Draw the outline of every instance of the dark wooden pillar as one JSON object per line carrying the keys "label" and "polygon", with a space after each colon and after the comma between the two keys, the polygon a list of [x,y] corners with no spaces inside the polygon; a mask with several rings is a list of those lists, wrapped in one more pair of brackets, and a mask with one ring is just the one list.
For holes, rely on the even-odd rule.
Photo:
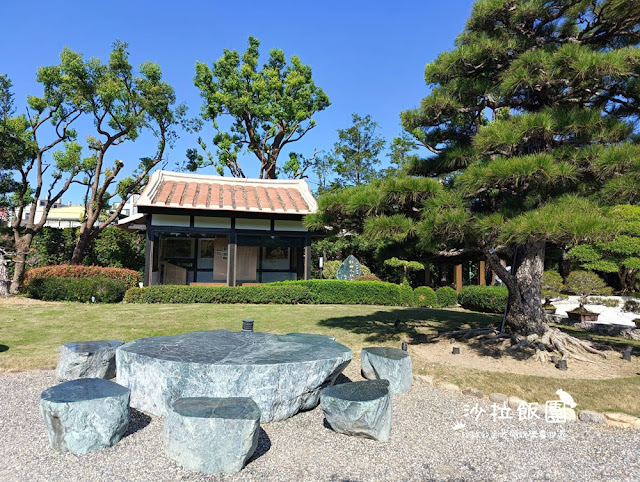
{"label": "dark wooden pillar", "polygon": [[454,282],[456,291],[459,292],[462,288],[462,264],[456,264],[454,270]]}
{"label": "dark wooden pillar", "polygon": [[430,267],[428,263],[425,263],[425,276],[424,283],[425,281],[425,286],[430,286],[431,284],[431,278]]}
{"label": "dark wooden pillar", "polygon": [[143,282],[144,286],[151,286],[152,280],[153,265],[154,253],[154,242],[153,233],[150,228],[151,226],[151,215],[147,215],[147,220],[145,258],[145,268]]}
{"label": "dark wooden pillar", "polygon": [[479,285],[483,286],[486,285],[486,279],[485,275],[486,271],[486,264],[484,260],[480,260],[479,263]]}
{"label": "dark wooden pillar", "polygon": [[307,280],[311,279],[311,236],[307,234],[306,241],[304,251],[304,279]]}

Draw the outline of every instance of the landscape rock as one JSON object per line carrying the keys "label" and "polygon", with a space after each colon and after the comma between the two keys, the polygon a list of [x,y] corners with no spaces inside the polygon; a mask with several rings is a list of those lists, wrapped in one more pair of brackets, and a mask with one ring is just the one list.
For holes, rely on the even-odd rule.
{"label": "landscape rock", "polygon": [[340,384],[325,388],[320,392],[320,404],[328,424],[337,432],[349,435],[359,436],[381,441],[388,441],[392,424],[392,405],[389,387],[389,381],[385,379]]}
{"label": "landscape rock", "polygon": [[139,339],[119,347],[116,353],[118,382],[131,389],[131,407],[164,417],[173,401],[179,398],[198,397],[248,397],[253,399],[260,409],[262,422],[287,419],[302,410],[309,410],[318,405],[320,388],[331,385],[351,360],[352,350],[324,336],[279,335],[257,332],[232,332],[225,329]]}
{"label": "landscape rock", "polygon": [[607,425],[628,428],[635,428],[640,429],[640,420],[636,417],[623,413],[611,412],[606,412],[603,414]]}
{"label": "landscape rock", "polygon": [[587,423],[600,424],[606,424],[605,418],[602,414],[597,412],[586,410],[580,410],[578,413],[578,417],[580,421]]}
{"label": "landscape rock", "polygon": [[498,404],[502,404],[506,402],[508,402],[509,397],[507,395],[500,393],[493,393],[489,395],[489,399],[490,401]]}
{"label": "landscape rock", "polygon": [[436,386],[441,389],[442,389],[453,392],[461,392],[460,387],[454,384],[446,382],[438,382]]}
{"label": "landscape rock", "polygon": [[82,454],[112,446],[120,440],[128,428],[130,392],[127,388],[107,380],[95,378],[84,378],[63,383],[42,391],[40,405],[41,413],[44,419],[51,448],[59,452],[68,452]]}
{"label": "landscape rock", "polygon": [[517,410],[519,406],[523,403],[527,403],[526,401],[521,399],[521,398],[513,396],[509,397],[508,398],[507,403],[508,407],[512,409],[513,410]]}
{"label": "landscape rock", "polygon": [[361,356],[361,369],[363,377],[369,380],[384,379],[389,380],[391,393],[405,393],[409,391],[411,387],[413,378],[411,358],[408,353],[400,349],[388,347],[368,347],[362,349]]}
{"label": "landscape rock", "polygon": [[72,342],[63,344],[59,347],[57,370],[56,374],[59,381],[67,381],[82,378],[97,378],[110,379],[114,377],[116,373],[116,364],[115,355],[117,347],[125,343],[119,340],[106,340],[102,341]]}
{"label": "landscape rock", "polygon": [[565,406],[562,410],[563,410],[564,416],[567,422],[573,422],[577,421],[577,416],[575,410],[569,407]]}
{"label": "landscape rock", "polygon": [[471,396],[478,398],[484,398],[484,392],[478,389],[474,388],[466,388],[461,392],[466,395]]}
{"label": "landscape rock", "polygon": [[429,375],[422,375],[418,374],[413,376],[415,380],[425,384],[432,385],[434,384],[434,377]]}
{"label": "landscape rock", "polygon": [[221,473],[235,473],[240,471],[254,452],[258,444],[261,413],[258,405],[250,398],[224,398],[193,397],[177,399],[168,411],[163,430],[165,449],[168,456],[187,468],[208,474]]}

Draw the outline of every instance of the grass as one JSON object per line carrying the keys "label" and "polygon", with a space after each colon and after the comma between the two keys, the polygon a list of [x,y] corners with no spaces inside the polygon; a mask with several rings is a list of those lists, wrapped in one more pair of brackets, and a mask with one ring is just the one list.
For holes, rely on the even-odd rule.
{"label": "grass", "polygon": [[[104,339],[120,339],[127,341],[148,336],[168,335],[192,331],[216,329],[240,330],[243,318],[254,318],[256,330],[275,333],[306,332],[331,335],[352,349],[357,358],[363,346],[378,345],[400,346],[400,342],[421,343],[426,333],[469,327],[477,327],[499,322],[500,317],[458,310],[338,305],[164,305],[130,304],[98,305],[71,303],[35,303],[28,300],[17,300],[12,302],[0,302],[0,370],[29,369],[55,365],[59,346],[65,342]],[[539,402],[554,398],[552,379],[541,377],[475,370],[441,364],[414,365],[416,371],[459,384],[462,388],[472,386],[488,393],[500,392]],[[605,380],[563,379],[562,386],[590,409],[622,411],[640,416],[640,376]],[[601,337],[571,329],[574,336],[589,336],[615,346],[634,344],[637,351],[640,343],[613,337]],[[398,330],[393,324],[400,321]]]}

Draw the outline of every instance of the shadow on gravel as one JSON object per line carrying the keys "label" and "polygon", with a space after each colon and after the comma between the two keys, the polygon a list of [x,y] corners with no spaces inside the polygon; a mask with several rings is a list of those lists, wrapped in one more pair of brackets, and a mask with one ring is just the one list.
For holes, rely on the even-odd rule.
{"label": "shadow on gravel", "polygon": [[247,465],[258,459],[269,451],[271,447],[271,441],[268,435],[263,428],[260,428],[259,438],[257,447],[252,457],[248,460]]}
{"label": "shadow on gravel", "polygon": [[4,352],[9,350],[9,347],[6,345],[0,344],[0,352]]}
{"label": "shadow on gravel", "polygon": [[152,419],[150,416],[134,408],[130,408],[130,417],[129,426],[127,431],[123,437],[127,437],[141,430],[149,425]]}

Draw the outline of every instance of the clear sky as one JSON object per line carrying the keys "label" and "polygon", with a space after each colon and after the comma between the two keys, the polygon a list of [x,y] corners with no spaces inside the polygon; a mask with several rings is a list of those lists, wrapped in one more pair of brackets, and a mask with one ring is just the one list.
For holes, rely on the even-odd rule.
{"label": "clear sky", "polygon": [[[248,36],[253,35],[261,41],[261,51],[266,57],[270,48],[281,48],[287,57],[296,54],[312,68],[314,80],[329,96],[333,105],[315,116],[317,124],[301,141],[291,145],[296,152],[311,154],[314,149],[329,150],[336,139],[336,130],[349,126],[352,112],[370,116],[380,124],[382,134],[388,141],[400,133],[399,112],[417,106],[428,90],[424,81],[424,67],[442,51],[451,49],[455,38],[462,30],[471,10],[472,0],[424,1],[364,1],[270,2],[247,0],[242,2],[224,1],[127,1],[113,0],[108,2],[35,0],[30,2],[3,2],[4,31],[0,41],[0,73],[8,74],[13,81],[18,111],[24,111],[26,95],[41,93],[35,79],[38,66],[57,64],[60,51],[67,46],[89,57],[96,56],[106,61],[112,43],[116,38],[129,43],[132,63],[136,66],[147,59],[159,63],[166,79],[175,89],[179,101],[188,104],[191,117],[200,113],[201,100],[193,82],[195,61],[210,63],[221,56],[224,48],[245,51]],[[114,158],[134,161],[153,152],[155,144],[152,138],[142,138],[137,141],[120,146],[112,153]],[[195,146],[195,137],[182,131],[179,140],[169,154],[168,170],[183,162],[186,148]],[[252,154],[246,154],[242,164],[249,175],[257,176],[257,161]],[[65,201],[79,202],[82,198],[77,188],[64,197]],[[203,134],[204,140],[210,140],[213,131],[210,127]],[[79,131],[79,139],[88,133]]]}

